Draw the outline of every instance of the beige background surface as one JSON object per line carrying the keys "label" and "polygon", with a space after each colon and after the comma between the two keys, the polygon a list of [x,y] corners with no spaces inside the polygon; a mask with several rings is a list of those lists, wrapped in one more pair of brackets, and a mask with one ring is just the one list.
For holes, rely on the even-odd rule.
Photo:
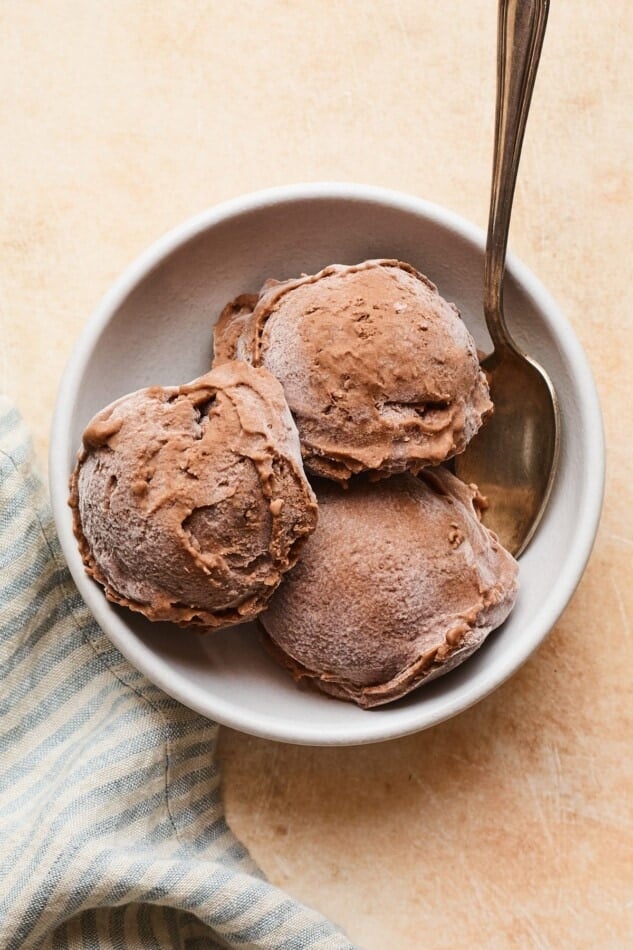
{"label": "beige background surface", "polygon": [[[337,920],[367,950],[466,947],[621,947],[633,945],[632,589],[633,583],[632,411],[633,327],[630,307],[633,5],[627,0],[602,5],[554,0],[525,148],[510,244],[560,301],[590,357],[604,406],[609,475],[603,521],[590,566],[569,608],[545,644],[513,679],[477,707],[429,732],[377,746],[343,750],[290,747],[223,731],[221,747],[228,818],[272,880]],[[92,308],[125,265],[165,230],[212,203],[259,187],[304,180],[354,180],[400,188],[441,203],[484,226],[486,220],[493,113],[495,6],[493,0],[418,0],[210,2],[199,0],[0,0],[0,245],[0,385],[14,395],[32,428],[43,465],[54,398],[65,361]]]}

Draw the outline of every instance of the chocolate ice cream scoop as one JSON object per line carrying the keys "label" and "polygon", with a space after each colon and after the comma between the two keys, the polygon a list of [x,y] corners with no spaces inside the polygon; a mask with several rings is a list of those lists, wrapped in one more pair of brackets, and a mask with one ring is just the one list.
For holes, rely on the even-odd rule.
{"label": "chocolate ice cream scoop", "polygon": [[304,462],[309,472],[343,482],[364,469],[390,474],[437,464],[462,451],[492,408],[485,377],[480,369],[474,342],[455,307],[440,296],[435,285],[409,265],[395,260],[372,260],[353,266],[331,265],[315,275],[283,282],[267,281],[258,295],[243,295],[226,306],[215,329],[215,366],[234,357],[268,369],[280,380],[299,431]]}
{"label": "chocolate ice cream scoop", "polygon": [[315,498],[303,472],[297,432],[279,384],[265,369],[255,369],[241,361],[223,365],[185,386],[164,388],[156,386],[124,396],[96,415],[83,434],[83,446],[70,482],[75,532],[87,572],[103,585],[108,598],[142,613],[151,620],[170,620],[182,625],[225,626],[252,619],[263,609],[284,573],[296,562],[303,539],[315,529],[317,508]]}
{"label": "chocolate ice cream scoop", "polygon": [[307,542],[297,566],[289,573],[260,618],[271,654],[298,679],[306,678],[324,692],[367,708],[392,701],[460,664],[481,645],[490,631],[504,621],[516,599],[519,565],[480,522],[478,514],[480,499],[476,491],[441,468],[424,470],[418,477],[406,474],[379,481],[353,479],[347,492],[332,483],[318,483],[319,525]]}

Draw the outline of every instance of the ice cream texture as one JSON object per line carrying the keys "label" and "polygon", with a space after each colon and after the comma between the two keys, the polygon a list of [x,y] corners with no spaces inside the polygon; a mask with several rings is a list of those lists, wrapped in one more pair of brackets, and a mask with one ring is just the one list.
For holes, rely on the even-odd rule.
{"label": "ice cream texture", "polygon": [[368,470],[385,475],[437,465],[463,450],[492,408],[485,377],[479,366],[475,344],[456,308],[442,298],[434,284],[411,266],[396,260],[369,260],[353,266],[331,265],[314,275],[284,281],[268,280],[256,295],[242,295],[226,306],[214,330],[214,366],[235,358],[266,368],[282,382],[288,404],[298,426],[305,468],[313,474],[346,483],[354,474]]}
{"label": "ice cream texture", "polygon": [[[518,564],[479,519],[483,501],[475,486],[466,486],[441,464],[464,449],[493,408],[472,338],[454,305],[444,300],[433,283],[407,263],[382,258],[353,265],[330,265],[318,273],[284,281],[266,280],[259,293],[242,295],[226,306],[214,331],[214,368],[188,385],[142,389],[120,398],[97,414],[86,429],[70,485],[74,527],[86,571],[102,584],[108,598],[149,618],[207,630],[259,619],[268,651],[298,680],[307,680],[323,692],[368,708],[396,700],[459,665],[477,649],[513,608],[518,588]],[[315,477],[316,497],[303,468]]]}
{"label": "ice cream texture", "polygon": [[88,425],[71,481],[70,503],[73,510],[74,528],[87,572],[103,585],[109,599],[143,614],[151,620],[168,620],[184,626],[223,627],[254,618],[262,610],[284,574],[296,561],[303,541],[315,529],[317,512],[316,500],[303,471],[297,432],[279,383],[268,372],[237,361],[220,367],[180,387],[150,387],[123,397],[98,413]]}
{"label": "ice cream texture", "polygon": [[265,641],[272,655],[299,680],[304,679],[333,696],[370,707],[390,702],[457,666],[481,645],[490,631],[502,623],[516,600],[519,565],[479,520],[480,495],[441,467],[424,470],[417,478],[408,473],[377,482],[364,477],[353,479],[347,492],[331,482],[318,482],[319,526],[306,543],[300,561],[274,595],[259,620],[266,633]]}

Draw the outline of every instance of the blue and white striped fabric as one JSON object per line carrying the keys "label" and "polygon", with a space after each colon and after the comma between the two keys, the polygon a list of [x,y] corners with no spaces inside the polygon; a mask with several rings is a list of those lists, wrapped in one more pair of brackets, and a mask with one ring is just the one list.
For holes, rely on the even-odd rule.
{"label": "blue and white striped fabric", "polygon": [[101,632],[76,591],[61,555],[43,485],[34,470],[31,443],[16,410],[0,396],[0,947],[4,950],[44,947],[101,950],[223,947],[330,950],[353,947],[334,925],[269,884],[225,823],[214,756],[218,727],[167,697],[130,666]]}

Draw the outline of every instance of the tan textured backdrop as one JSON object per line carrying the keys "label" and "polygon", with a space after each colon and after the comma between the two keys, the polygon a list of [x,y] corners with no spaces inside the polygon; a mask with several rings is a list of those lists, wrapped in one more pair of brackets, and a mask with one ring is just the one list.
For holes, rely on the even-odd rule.
{"label": "tan textured backdrop", "polygon": [[[347,750],[316,750],[279,745],[223,730],[221,746],[229,820],[273,880],[337,920],[367,950],[469,947],[599,948],[633,946],[632,592],[633,588],[632,452],[633,325],[628,297],[631,233],[633,4],[624,0],[602,5],[554,0],[526,143],[510,245],[558,298],[590,356],[604,406],[609,469],[603,525],[587,573],[566,613],[543,647],[508,684],[463,716],[425,733],[378,746]],[[195,0],[0,0],[0,344],[0,384],[15,396],[32,429],[44,465],[53,400],[65,360],[91,309],[125,265],[165,230],[213,202],[264,186],[304,180],[355,180],[400,188],[441,203],[482,225],[486,217],[491,140],[496,6],[492,0],[269,0],[230,3]]]}

